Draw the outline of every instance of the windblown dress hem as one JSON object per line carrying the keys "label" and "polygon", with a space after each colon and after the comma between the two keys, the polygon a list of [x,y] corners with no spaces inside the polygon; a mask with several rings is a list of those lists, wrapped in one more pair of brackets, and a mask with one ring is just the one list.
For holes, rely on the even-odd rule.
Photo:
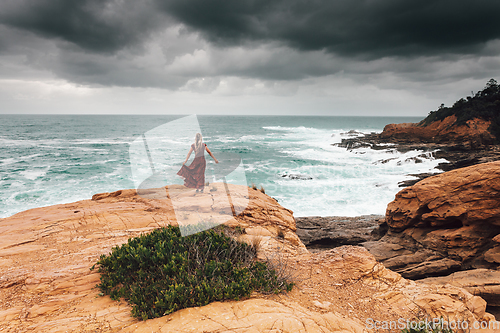
{"label": "windblown dress hem", "polygon": [[[176,174],[184,178],[184,186],[190,188],[203,189],[205,185],[205,177],[206,161],[204,155],[204,151],[207,144],[203,144],[203,149],[200,149],[201,152],[197,152],[193,161],[189,166],[183,165]],[[194,144],[191,146],[195,152]]]}

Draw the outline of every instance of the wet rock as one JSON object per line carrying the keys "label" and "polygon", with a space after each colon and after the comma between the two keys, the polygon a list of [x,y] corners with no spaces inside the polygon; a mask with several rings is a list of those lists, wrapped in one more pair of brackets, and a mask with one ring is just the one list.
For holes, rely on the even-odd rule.
{"label": "wet rock", "polygon": [[347,132],[340,133],[341,135],[346,136],[354,137],[356,136],[360,136],[364,135],[364,133],[354,130],[350,130]]}
{"label": "wet rock", "polygon": [[423,173],[419,174],[409,174],[408,176],[416,177],[416,179],[413,179],[402,181],[398,183],[398,187],[406,187],[414,185],[420,181],[428,177],[433,176],[436,174],[434,173]]}
{"label": "wet rock", "polygon": [[304,174],[291,173],[293,174],[282,174],[281,177],[296,180],[310,180],[314,178],[308,175]]}
{"label": "wet rock", "polygon": [[382,235],[384,227],[384,217],[380,215],[366,215],[368,216],[350,217],[337,217],[339,216],[325,217],[314,216],[312,217],[299,217],[295,218],[297,227],[297,234],[301,240],[309,249],[318,248],[332,248],[343,245],[353,245],[372,240],[379,239]]}

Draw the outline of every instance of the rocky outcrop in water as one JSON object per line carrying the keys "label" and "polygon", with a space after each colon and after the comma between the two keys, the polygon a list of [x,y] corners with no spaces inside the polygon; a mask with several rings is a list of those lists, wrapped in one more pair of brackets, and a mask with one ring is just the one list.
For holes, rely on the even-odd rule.
{"label": "rocky outcrop in water", "polygon": [[[421,155],[416,157],[417,159],[428,158],[428,154],[432,154],[432,158],[439,159],[445,159],[447,162],[440,163],[436,168],[445,171],[449,171],[469,166],[500,160],[500,145],[496,144],[477,146],[472,145],[468,142],[437,143],[415,142],[402,142],[397,140],[393,140],[391,137],[381,138],[379,134],[369,134],[362,137],[343,139],[337,146],[352,150],[359,148],[370,148],[376,150],[383,150],[392,149],[403,153],[414,150],[419,151],[423,151]],[[422,173],[420,174],[411,174],[417,179],[399,182],[400,187],[412,186],[421,180],[433,175],[433,173]],[[419,163],[416,159],[415,163]]]}
{"label": "rocky outcrop in water", "polygon": [[[443,171],[449,171],[469,166],[500,160],[500,145],[495,142],[495,138],[488,130],[490,123],[484,120],[478,119],[468,121],[465,125],[453,126],[456,119],[455,115],[434,123],[424,128],[416,123],[388,124],[382,133],[376,134],[375,133],[344,139],[337,146],[352,150],[360,148],[370,148],[376,150],[394,149],[402,153],[415,150],[423,153],[413,159],[416,164],[423,158],[428,158],[430,153],[434,159],[445,159],[447,162],[440,163],[437,168]],[[433,175],[432,173],[422,173],[409,175],[417,179],[401,181],[398,186],[404,187],[413,185],[426,178]]]}
{"label": "rocky outcrop in water", "polygon": [[282,173],[281,177],[290,179],[295,180],[311,180],[314,178],[306,174],[300,174],[296,173],[286,174],[287,173],[283,174]]}

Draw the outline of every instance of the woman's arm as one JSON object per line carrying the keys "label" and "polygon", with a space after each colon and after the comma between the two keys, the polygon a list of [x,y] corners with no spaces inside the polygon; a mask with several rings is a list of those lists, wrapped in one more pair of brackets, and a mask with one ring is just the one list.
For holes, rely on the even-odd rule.
{"label": "woman's arm", "polygon": [[205,146],[205,148],[209,155],[213,158],[216,163],[219,163],[219,161],[217,160],[209,149],[208,146]]}
{"label": "woman's arm", "polygon": [[193,151],[193,150],[192,146],[189,151],[185,161],[184,160],[183,164],[184,166],[185,162],[186,164],[190,156]]}

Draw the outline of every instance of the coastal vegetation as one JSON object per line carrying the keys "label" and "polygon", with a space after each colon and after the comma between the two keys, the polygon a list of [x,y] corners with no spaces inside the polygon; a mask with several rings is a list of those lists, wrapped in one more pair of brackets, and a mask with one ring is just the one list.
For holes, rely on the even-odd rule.
{"label": "coastal vegetation", "polygon": [[495,79],[490,79],[486,84],[485,88],[477,93],[457,101],[450,107],[445,107],[443,103],[437,111],[431,111],[427,117],[418,124],[421,126],[426,126],[436,121],[442,120],[450,116],[455,115],[457,120],[454,125],[464,125],[469,120],[477,118],[492,122],[488,130],[500,143],[500,86]]}
{"label": "coastal vegetation", "polygon": [[101,281],[98,285],[103,295],[108,293],[114,301],[124,297],[132,307],[132,316],[145,320],[163,316],[184,308],[202,306],[214,301],[237,300],[247,297],[254,291],[266,293],[278,293],[291,290],[294,284],[280,277],[268,263],[255,259],[259,244],[248,244],[240,242],[229,236],[229,231],[223,226],[184,237],[182,237],[178,227],[169,226],[153,231],[152,233],[129,239],[128,243],[115,247],[109,255],[102,255],[96,265],[101,275]]}

